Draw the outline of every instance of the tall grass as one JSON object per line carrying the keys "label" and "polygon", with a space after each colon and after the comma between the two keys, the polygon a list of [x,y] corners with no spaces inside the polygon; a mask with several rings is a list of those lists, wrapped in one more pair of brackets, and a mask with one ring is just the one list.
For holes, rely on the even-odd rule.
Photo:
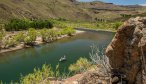
{"label": "tall grass", "polygon": [[112,22],[80,22],[78,21],[74,22],[76,21],[71,21],[57,20],[51,20],[52,23],[53,21],[54,26],[61,28],[69,27],[72,28],[84,28],[97,30],[101,29],[99,30],[105,30],[116,31],[119,27],[120,26],[121,26],[123,22],[118,21]]}

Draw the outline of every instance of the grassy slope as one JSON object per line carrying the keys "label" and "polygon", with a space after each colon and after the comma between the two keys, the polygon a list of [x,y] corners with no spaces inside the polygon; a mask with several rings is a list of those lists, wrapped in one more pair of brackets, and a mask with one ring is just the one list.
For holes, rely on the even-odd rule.
{"label": "grassy slope", "polygon": [[[40,18],[44,19],[53,18],[59,18],[59,17],[71,20],[75,20],[90,21],[94,19],[94,18],[113,19],[121,17],[120,14],[123,13],[127,13],[127,14],[131,13],[133,14],[135,12],[127,11],[117,11],[119,12],[113,11],[102,11],[92,10],[89,8],[99,8],[117,10],[129,10],[131,9],[127,8],[111,4],[108,4],[100,2],[85,3],[81,3],[75,4],[70,0],[57,0],[55,7],[52,3],[56,0],[0,0],[0,23],[3,22],[10,20],[8,19],[17,18],[31,18],[29,19],[36,18]],[[97,12],[99,13],[94,13]]]}
{"label": "grassy slope", "polygon": [[0,0],[0,18],[1,20],[5,20],[10,19],[15,17],[20,18],[26,17],[27,18],[43,18],[43,19],[60,17],[68,19],[75,20],[78,18],[80,20],[90,20],[92,19],[90,15],[88,15],[88,13],[80,8],[76,7],[73,3],[68,0],[59,0],[57,1],[55,6],[52,4],[53,0]]}

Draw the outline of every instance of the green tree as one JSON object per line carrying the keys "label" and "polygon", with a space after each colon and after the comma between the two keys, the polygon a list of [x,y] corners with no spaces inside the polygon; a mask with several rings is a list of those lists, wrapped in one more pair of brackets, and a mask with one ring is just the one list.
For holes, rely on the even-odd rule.
{"label": "green tree", "polygon": [[12,19],[11,21],[4,25],[7,27],[5,29],[8,31],[15,31],[26,30],[30,28],[40,29],[45,28],[52,28],[53,27],[53,23],[49,20],[36,20],[22,19]]}

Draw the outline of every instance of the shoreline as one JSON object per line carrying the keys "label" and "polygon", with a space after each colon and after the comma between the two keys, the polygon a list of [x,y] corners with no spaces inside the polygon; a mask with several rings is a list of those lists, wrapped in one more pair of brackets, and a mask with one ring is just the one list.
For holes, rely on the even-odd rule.
{"label": "shoreline", "polygon": [[[96,32],[100,31],[112,33],[116,31],[104,30],[96,29],[98,30],[93,29],[83,28],[74,28],[76,31],[77,32],[73,35],[75,35],[86,32]],[[0,54],[8,52],[10,52],[23,49],[28,48],[33,46],[30,46],[24,47],[24,44],[22,43],[20,44],[17,45],[17,46],[6,49],[2,49],[0,50]],[[37,37],[36,42],[35,40],[36,45],[46,44],[44,43],[46,42],[43,42],[41,37]],[[67,35],[63,35],[59,37],[58,36],[57,40],[61,40],[60,39],[69,37],[71,37]]]}
{"label": "shoreline", "polygon": [[107,32],[114,33],[117,31],[115,30],[116,31],[102,29],[95,29],[83,28],[74,28],[75,30],[84,31],[86,31],[96,32],[100,31]]}
{"label": "shoreline", "polygon": [[[17,45],[17,46],[6,49],[2,49],[0,50],[0,54],[8,52],[10,52],[23,49],[28,48],[33,46],[30,46],[24,47],[24,44],[22,43],[20,44]],[[42,42],[42,38],[41,37],[37,37],[36,42],[35,40],[36,45],[46,44],[44,43],[46,42]],[[73,35],[75,35],[86,32],[87,31],[80,30],[76,30],[76,33]],[[71,37],[67,35],[63,35],[57,38],[57,40],[59,40],[64,38]]]}

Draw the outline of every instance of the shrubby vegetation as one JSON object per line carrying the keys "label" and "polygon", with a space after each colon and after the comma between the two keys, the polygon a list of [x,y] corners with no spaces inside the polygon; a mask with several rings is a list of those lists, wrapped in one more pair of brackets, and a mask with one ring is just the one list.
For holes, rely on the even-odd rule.
{"label": "shrubby vegetation", "polygon": [[2,40],[2,39],[5,34],[4,28],[1,24],[0,27],[0,40]]}
{"label": "shrubby vegetation", "polygon": [[52,28],[53,27],[53,23],[49,20],[32,20],[32,21],[27,19],[21,20],[23,19],[12,19],[9,23],[5,24],[5,29],[8,31],[15,31],[26,30],[30,28],[40,29],[45,28]]}
{"label": "shrubby vegetation", "polygon": [[70,65],[69,67],[69,71],[77,73],[80,72],[84,71],[90,68],[92,65],[89,61],[88,59],[84,58],[80,57],[82,58],[79,58],[76,62],[76,63]]}
{"label": "shrubby vegetation", "polygon": [[4,26],[2,25],[0,25],[0,51],[2,47],[2,42],[5,35],[5,33]]}
{"label": "shrubby vegetation", "polygon": [[17,41],[14,36],[10,37],[5,37],[2,42],[3,46],[3,48],[6,48],[4,49],[11,47],[15,47],[13,46],[17,45]]}
{"label": "shrubby vegetation", "polygon": [[72,28],[64,28],[60,31],[61,35],[65,35],[66,34],[70,36],[72,36],[75,32],[76,31]]}
{"label": "shrubby vegetation", "polygon": [[46,79],[49,77],[53,77],[54,76],[54,72],[50,65],[48,65],[44,64],[42,68],[42,69],[37,68],[39,69],[37,69],[35,68],[33,73],[31,73],[25,76],[22,76],[20,80],[20,84],[37,84],[41,83],[45,84],[49,84],[49,81]]}
{"label": "shrubby vegetation", "polygon": [[24,44],[24,46],[28,45],[29,46],[34,46],[36,42],[35,42],[37,37],[42,37],[43,42],[51,42],[57,40],[59,36],[60,37],[62,35],[68,35],[70,36],[74,34],[75,32],[76,31],[72,28],[55,29],[49,29],[45,28],[43,29],[37,30],[33,28],[30,28],[26,31],[21,31],[17,33],[10,35],[12,34],[5,36],[5,31],[2,29],[0,32],[0,48],[8,49],[8,48],[17,46],[19,44]]}
{"label": "shrubby vegetation", "polygon": [[20,81],[18,84],[50,84],[49,80],[47,79],[50,77],[56,79],[59,77],[60,77],[60,73],[59,68],[60,67],[59,64],[55,66],[57,67],[54,69],[49,65],[44,64],[41,69],[39,68],[35,68],[33,73],[31,73],[25,76],[21,76]]}
{"label": "shrubby vegetation", "polygon": [[117,22],[113,23],[113,27],[116,31],[122,24],[122,22]]}
{"label": "shrubby vegetation", "polygon": [[42,38],[43,42],[50,42],[56,40],[58,36],[57,31],[53,29],[43,29],[40,31]]}
{"label": "shrubby vegetation", "polygon": [[[60,78],[58,79],[62,78],[65,78],[69,76],[69,74],[61,74],[59,70],[60,66],[59,64],[55,66],[57,67],[54,69],[49,65],[44,64],[41,69],[39,68],[35,68],[33,73],[31,73],[25,76],[21,76],[20,80],[18,84],[50,84],[49,80],[47,79],[52,78],[56,79]],[[84,58],[79,58],[81,59],[78,59],[76,63],[70,65],[69,70],[72,72],[79,73],[77,72],[82,72],[91,68],[92,64],[90,63],[88,59]]]}
{"label": "shrubby vegetation", "polygon": [[14,40],[15,38],[18,43],[24,42],[25,34],[22,32],[20,32],[14,36]]}
{"label": "shrubby vegetation", "polygon": [[54,25],[55,26],[61,28],[84,28],[98,30],[96,29],[107,30],[114,31],[118,29],[118,27],[123,23],[120,21],[116,21],[112,22],[106,21],[108,22],[83,22],[79,21],[81,22],[77,21],[73,21],[61,20],[56,19],[58,20],[51,20],[51,21]]}
{"label": "shrubby vegetation", "polygon": [[97,28],[108,30],[117,30],[119,27],[120,26],[122,25],[122,22],[98,22],[97,24]]}
{"label": "shrubby vegetation", "polygon": [[25,38],[24,33],[21,32],[15,35],[9,36],[10,35],[6,36],[3,36],[1,40],[1,48],[8,49],[6,48],[14,47],[18,44],[21,44],[19,43],[24,42],[24,36]]}
{"label": "shrubby vegetation", "polygon": [[95,23],[97,22],[86,22],[72,21],[64,20],[62,17],[61,19],[57,19],[41,20],[31,20],[33,21],[26,19],[13,19],[8,23],[5,25],[5,29],[8,31],[15,31],[26,30],[30,28],[41,29],[46,28],[48,29],[49,27],[49,29],[53,27],[54,26],[60,28],[82,28],[97,29],[112,30],[116,30],[118,25],[122,24],[122,22],[99,22]]}
{"label": "shrubby vegetation", "polygon": [[25,35],[24,42],[26,45],[31,45],[32,47],[35,43],[37,37],[37,33],[35,29],[31,28],[30,28]]}
{"label": "shrubby vegetation", "polygon": [[64,28],[59,30],[51,29],[45,29],[47,28],[40,30],[40,33],[42,37],[44,43],[45,42],[50,42],[56,40],[58,40],[56,39],[62,35],[66,35],[71,36],[75,33],[75,30],[72,28]]}

